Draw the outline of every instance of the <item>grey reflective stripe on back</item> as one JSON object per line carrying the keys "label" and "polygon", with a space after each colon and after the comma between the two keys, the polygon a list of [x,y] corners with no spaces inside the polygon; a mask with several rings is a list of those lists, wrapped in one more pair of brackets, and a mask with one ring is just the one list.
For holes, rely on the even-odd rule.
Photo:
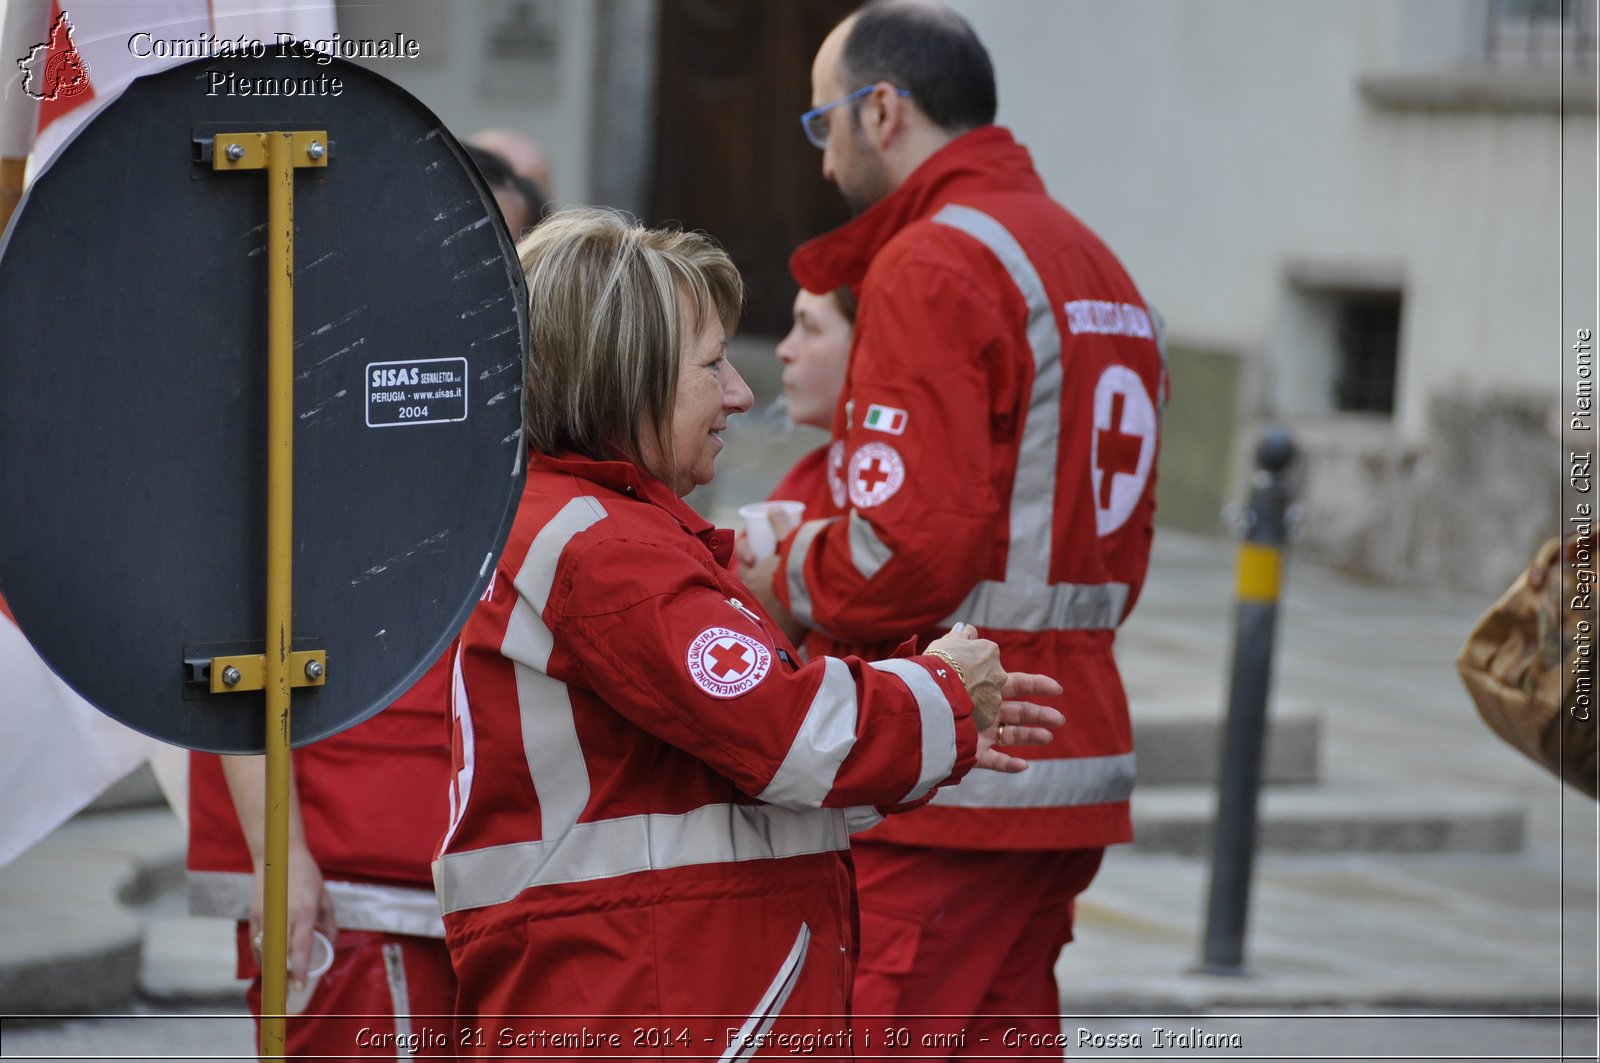
{"label": "grey reflective stripe on back", "polygon": [[586,496],[572,499],[537,533],[513,581],[518,594],[501,646],[501,653],[513,662],[524,755],[538,800],[543,835],[557,836],[578,820],[590,797],[590,778],[577,736],[569,691],[564,684],[546,675],[554,638],[543,617],[560,558],[573,538],[608,515],[596,498]]}
{"label": "grey reflective stripe on back", "polygon": [[833,787],[837,771],[853,748],[856,739],[858,708],[855,683],[848,666],[841,659],[824,657],[823,678],[782,764],[758,798],[765,803],[794,808],[818,808]]}
{"label": "grey reflective stripe on back", "polygon": [[987,771],[971,771],[957,786],[940,789],[930,803],[940,806],[994,808],[1036,808],[1091,805],[1124,801],[1130,797],[1134,785],[1135,755],[1131,753],[1094,757],[1030,761],[1028,771],[1016,775]]}
{"label": "grey reflective stripe on back", "polygon": [[446,854],[434,862],[433,875],[441,909],[446,913],[508,902],[529,887],[588,881],[653,870],[706,864],[778,859],[848,849],[848,833],[842,810],[792,810],[769,805],[715,804],[677,815],[653,814],[578,824],[559,837]]}
{"label": "grey reflective stripe on back", "polygon": [[801,623],[808,627],[822,631],[814,619],[812,597],[804,575],[805,562],[816,537],[821,530],[839,518],[831,517],[803,523],[795,534],[786,566],[787,581],[790,599],[788,606],[790,613]]}
{"label": "grey reflective stripe on back", "polygon": [[878,536],[870,524],[863,518],[858,510],[852,509],[847,518],[852,563],[863,579],[871,580],[893,556],[893,552]]}
{"label": "grey reflective stripe on back", "polygon": [[1029,581],[1048,582],[1051,558],[1062,379],[1061,342],[1053,308],[1039,275],[1016,239],[995,218],[969,207],[952,204],[940,209],[932,221],[963,231],[988,247],[1013,280],[1028,310],[1026,330],[1034,361],[1034,377],[1022,432],[1012,489],[1005,582]]}
{"label": "grey reflective stripe on back", "polygon": [[560,556],[572,538],[605,517],[607,513],[596,498],[585,496],[571,499],[536,535],[513,582],[519,594],[502,645],[502,652],[513,659],[542,671],[547,670],[554,637],[542,620],[542,612],[548,602]]}
{"label": "grey reflective stripe on back", "polygon": [[1006,269],[1023,299],[1028,313],[1026,330],[1034,361],[1035,373],[1019,446],[1017,465],[1012,485],[1005,581],[985,581],[976,587],[945,622],[964,621],[984,627],[1026,631],[1115,628],[1122,618],[1129,588],[1123,584],[1087,585],[1049,584],[1063,380],[1062,345],[1052,305],[1038,273],[1015,238],[997,220],[973,208],[952,204],[941,209],[932,220],[963,231],[985,245]]}
{"label": "grey reflective stripe on back", "polygon": [[1087,584],[1044,584],[1031,581],[1014,583],[983,581],[978,584],[952,615],[943,622],[947,626],[961,620],[981,627],[1018,631],[1114,629],[1125,613],[1130,587],[1125,583]]}
{"label": "grey reflective stripe on back", "polygon": [[[342,929],[384,932],[443,939],[444,931],[437,898],[432,890],[424,887],[391,886],[330,880],[325,883],[334,907],[335,924]],[[249,873],[192,871],[186,873],[190,914],[241,920],[249,919],[254,881]]]}
{"label": "grey reflective stripe on back", "polygon": [[898,677],[912,693],[917,703],[922,726],[921,761],[918,782],[901,798],[902,802],[918,800],[953,771],[957,749],[953,709],[939,684],[924,667],[905,658],[871,662],[872,668]]}

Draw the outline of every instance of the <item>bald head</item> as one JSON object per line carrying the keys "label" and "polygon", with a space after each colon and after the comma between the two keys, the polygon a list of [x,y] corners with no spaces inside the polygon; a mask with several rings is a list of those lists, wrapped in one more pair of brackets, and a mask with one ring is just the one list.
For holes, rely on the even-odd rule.
{"label": "bald head", "polygon": [[993,67],[987,51],[963,16],[937,0],[880,0],[858,10],[838,25],[818,52],[817,62],[829,61],[831,72],[846,92],[882,81],[909,91],[918,109],[936,126],[953,135],[994,122],[997,100]]}

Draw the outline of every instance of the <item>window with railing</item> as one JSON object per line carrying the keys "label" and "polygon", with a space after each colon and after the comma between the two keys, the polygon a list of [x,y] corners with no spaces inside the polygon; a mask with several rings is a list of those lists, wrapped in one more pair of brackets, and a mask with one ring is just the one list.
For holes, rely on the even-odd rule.
{"label": "window with railing", "polygon": [[1560,67],[1594,68],[1597,43],[1596,0],[1490,0],[1487,13],[1485,57],[1495,67],[1526,69]]}

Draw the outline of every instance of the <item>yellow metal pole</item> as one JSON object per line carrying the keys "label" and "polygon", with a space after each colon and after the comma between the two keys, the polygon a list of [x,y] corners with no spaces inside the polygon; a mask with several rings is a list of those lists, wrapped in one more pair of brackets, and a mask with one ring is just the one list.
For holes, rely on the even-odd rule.
{"label": "yellow metal pole", "polygon": [[268,457],[265,717],[266,733],[266,795],[261,1042],[262,1059],[283,1058],[285,1050],[286,1022],[287,880],[290,753],[290,673],[293,515],[292,511],[293,377],[294,164],[291,132],[266,133],[268,200]]}
{"label": "yellow metal pole", "polygon": [[212,164],[214,171],[266,170],[268,185],[267,502],[266,645],[264,654],[212,658],[212,693],[263,689],[265,700],[265,842],[263,886],[260,1056],[264,1059],[284,1059],[287,985],[287,900],[292,686],[322,686],[327,662],[322,651],[291,652],[293,513],[293,377],[294,169],[301,167],[326,168],[330,146],[325,130],[219,133],[212,140]]}

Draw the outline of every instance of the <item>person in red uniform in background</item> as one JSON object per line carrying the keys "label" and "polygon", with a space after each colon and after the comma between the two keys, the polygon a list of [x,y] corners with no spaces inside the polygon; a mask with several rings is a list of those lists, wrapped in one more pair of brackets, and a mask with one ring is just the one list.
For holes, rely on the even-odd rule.
{"label": "person in red uniform in background", "polygon": [[[334,943],[334,964],[317,982],[303,1014],[287,1021],[285,1049],[289,1055],[395,1058],[398,1046],[420,1055],[452,1056],[456,987],[430,873],[432,854],[447,825],[450,775],[449,712],[452,651],[440,658],[411,689],[377,715],[341,733],[293,751],[288,903],[288,955],[292,987],[308,969],[314,928]],[[191,913],[237,919],[238,977],[251,979],[246,999],[259,1019],[261,1000],[258,936],[261,926],[265,813],[264,757],[190,754],[190,832],[187,864]]]}
{"label": "person in red uniform in background", "polygon": [[1136,286],[1096,234],[1048,196],[1027,152],[995,119],[996,93],[989,55],[963,18],[937,3],[890,0],[858,10],[830,33],[815,58],[805,133],[823,152],[823,170],[858,214],[848,224],[801,247],[790,260],[794,276],[808,292],[854,288],[860,302],[845,391],[834,415],[831,490],[803,496],[809,518],[767,560],[741,574],[810,654],[874,654],[911,636],[923,645],[955,620],[971,623],[1001,646],[1007,663],[1058,677],[1067,690],[1057,701],[1072,723],[1042,749],[1022,751],[1033,769],[1017,776],[974,775],[863,836],[856,848],[863,945],[855,1004],[859,1014],[948,1016],[927,1030],[966,1033],[966,1051],[982,1054],[1008,1027],[1053,1036],[1060,1004],[1052,967],[1072,932],[1073,900],[1093,879],[1106,845],[1129,841],[1134,759],[1126,698],[1112,653],[1113,634],[1137,599],[1151,548],[1159,410],[1168,387],[1154,323]]}
{"label": "person in red uniform in background", "polygon": [[577,210],[554,214],[519,245],[530,298],[526,407],[531,456],[523,499],[489,589],[462,632],[456,674],[452,818],[433,872],[459,982],[458,1023],[468,1036],[462,1052],[745,1058],[783,1038],[828,1034],[808,1055],[850,1058],[848,1019],[854,938],[846,808],[911,804],[977,765],[1012,772],[1025,764],[989,748],[999,725],[1013,742],[1047,742],[1061,715],[1011,698],[1060,691],[1048,678],[1002,671],[994,645],[962,630],[934,640],[924,653],[891,660],[819,659],[804,665],[728,566],[734,542],[680,500],[713,478],[728,418],[749,408],[753,396],[726,357],[726,336],[739,319],[743,287],[729,257],[703,234],[644,229],[607,210]]}
{"label": "person in red uniform in background", "polygon": [[[793,423],[829,431],[845,378],[857,303],[850,289],[842,287],[822,296],[800,289],[793,304],[793,325],[775,350],[783,368],[781,380],[789,417]],[[843,441],[836,441],[806,454],[785,474],[768,498],[805,500],[829,489],[828,465],[842,453]],[[843,505],[842,495],[835,504]]]}

